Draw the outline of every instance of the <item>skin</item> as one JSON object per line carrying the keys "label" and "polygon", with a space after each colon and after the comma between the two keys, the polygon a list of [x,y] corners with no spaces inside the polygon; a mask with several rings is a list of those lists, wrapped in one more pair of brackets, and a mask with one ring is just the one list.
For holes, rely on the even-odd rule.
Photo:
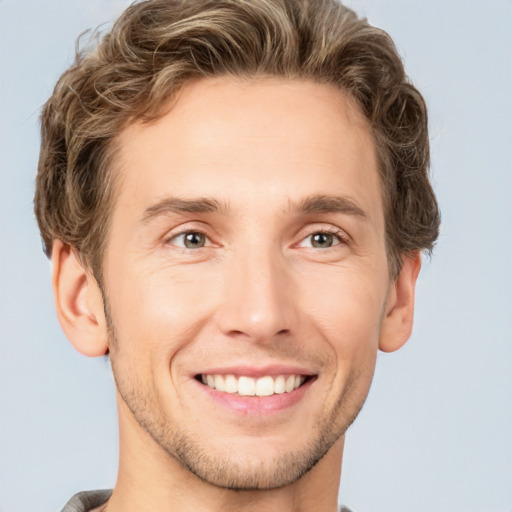
{"label": "skin", "polygon": [[[89,357],[103,354],[108,345],[117,386],[120,439],[119,477],[107,509],[111,511],[188,511],[247,510],[291,512],[336,510],[345,431],[361,409],[371,384],[378,349],[392,352],[403,345],[411,333],[415,284],[421,261],[417,253],[406,257],[399,277],[391,281],[385,247],[384,216],[374,144],[369,127],[355,105],[343,93],[329,86],[294,80],[217,78],[188,84],[168,113],[152,124],[133,123],[120,136],[117,169],[120,178],[103,269],[103,291],[72,249],[56,240],[53,253],[53,281],[59,320],[72,344]],[[197,381],[195,375],[226,367],[257,371],[270,366],[301,368],[311,379],[295,402],[275,411],[265,412],[266,399],[251,398],[254,407],[243,412],[212,398],[211,390]],[[169,208],[171,198],[187,201],[209,198],[223,207],[217,211],[176,212]],[[199,245],[187,248],[182,233],[201,232]],[[323,208],[299,208],[312,198],[323,197]],[[336,196],[335,207],[324,198]]]}

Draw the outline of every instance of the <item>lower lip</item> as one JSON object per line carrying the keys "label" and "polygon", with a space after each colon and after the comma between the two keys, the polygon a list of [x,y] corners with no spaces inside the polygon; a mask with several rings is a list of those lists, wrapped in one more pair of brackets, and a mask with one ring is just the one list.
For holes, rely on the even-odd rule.
{"label": "lower lip", "polygon": [[234,394],[218,391],[197,381],[197,385],[212,399],[216,402],[236,413],[258,415],[267,415],[279,412],[292,407],[300,401],[316,379],[312,378],[298,388],[291,392],[286,392],[265,397],[251,396],[241,396]]}

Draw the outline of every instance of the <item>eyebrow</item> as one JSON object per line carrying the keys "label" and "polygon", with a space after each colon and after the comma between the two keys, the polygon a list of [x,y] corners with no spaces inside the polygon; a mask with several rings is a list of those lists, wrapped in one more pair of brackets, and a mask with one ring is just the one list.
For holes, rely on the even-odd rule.
{"label": "eyebrow", "polygon": [[213,198],[204,197],[189,199],[184,199],[177,197],[168,197],[149,207],[145,211],[141,221],[145,223],[158,216],[171,213],[215,213],[226,214],[229,210],[228,205]]}
{"label": "eyebrow", "polygon": [[368,216],[365,212],[354,200],[347,196],[317,195],[307,197],[297,203],[289,200],[289,211],[294,212],[307,214],[324,213],[342,213],[358,217],[364,220],[368,220]]}
{"label": "eyebrow", "polygon": [[[230,209],[229,205],[214,198],[204,197],[185,199],[177,197],[168,197],[149,207],[145,210],[141,222],[146,223],[156,217],[167,214],[174,213],[210,213],[226,215],[229,214]],[[369,219],[367,215],[357,204],[354,200],[347,196],[315,195],[304,198],[298,202],[289,200],[286,212],[307,214],[324,213],[341,213],[355,216],[365,220]]]}

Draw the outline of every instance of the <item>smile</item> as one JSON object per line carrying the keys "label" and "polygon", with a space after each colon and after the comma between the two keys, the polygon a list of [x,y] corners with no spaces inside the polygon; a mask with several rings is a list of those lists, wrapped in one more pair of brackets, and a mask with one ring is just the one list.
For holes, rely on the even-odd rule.
{"label": "smile", "polygon": [[290,393],[302,386],[308,380],[309,376],[301,375],[292,375],[264,376],[257,378],[246,376],[225,375],[217,374],[201,374],[197,378],[205,385],[220,392],[228,393],[240,396],[247,396],[268,397],[277,394]]}

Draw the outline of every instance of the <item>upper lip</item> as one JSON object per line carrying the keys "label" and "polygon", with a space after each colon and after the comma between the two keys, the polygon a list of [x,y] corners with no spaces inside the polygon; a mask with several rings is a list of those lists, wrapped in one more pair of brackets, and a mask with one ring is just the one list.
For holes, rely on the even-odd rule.
{"label": "upper lip", "polygon": [[208,367],[194,374],[195,375],[226,375],[245,376],[257,378],[265,376],[295,375],[312,376],[318,374],[315,372],[302,366],[282,364],[272,364],[264,366],[243,365],[216,367]]}

